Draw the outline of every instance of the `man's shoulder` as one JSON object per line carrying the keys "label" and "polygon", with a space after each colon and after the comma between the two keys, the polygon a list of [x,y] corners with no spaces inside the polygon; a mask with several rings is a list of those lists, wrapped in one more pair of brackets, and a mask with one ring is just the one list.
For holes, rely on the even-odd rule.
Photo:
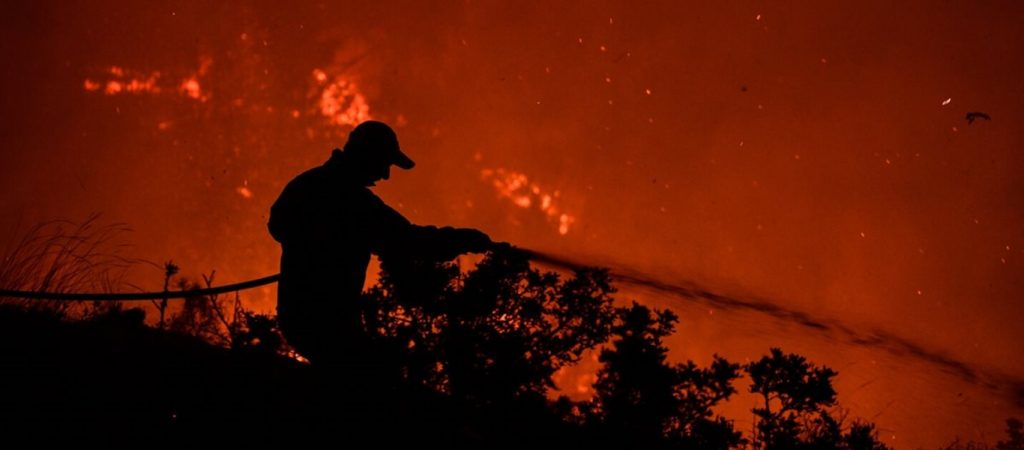
{"label": "man's shoulder", "polygon": [[290,191],[303,191],[312,190],[321,191],[327,189],[335,190],[346,188],[345,183],[338,180],[336,174],[334,174],[324,166],[316,166],[301,173],[288,182],[284,190],[286,193]]}
{"label": "man's shoulder", "polygon": [[368,187],[350,182],[341,175],[324,166],[317,166],[298,175],[287,184],[282,192],[282,196],[312,196],[321,198],[325,195],[344,198],[349,201],[371,204],[384,203]]}

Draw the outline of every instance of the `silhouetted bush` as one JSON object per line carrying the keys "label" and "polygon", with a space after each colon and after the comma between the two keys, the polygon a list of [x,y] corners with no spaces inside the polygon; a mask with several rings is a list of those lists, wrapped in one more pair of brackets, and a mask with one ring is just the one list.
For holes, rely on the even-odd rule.
{"label": "silhouetted bush", "polygon": [[[401,429],[396,443],[432,443],[448,448],[574,447],[579,448],[806,449],[885,450],[872,423],[836,418],[835,371],[777,349],[741,368],[750,377],[749,390],[763,400],[753,409],[756,433],[745,437],[714,409],[734,395],[741,367],[715,355],[710,367],[670,363],[664,339],[673,333],[677,319],[674,313],[641,305],[614,308],[608,271],[582,268],[568,278],[532,268],[524,255],[508,249],[490,253],[471,270],[464,271],[455,263],[384,261],[379,282],[363,297],[364,324],[383,370],[396,375],[365,386],[344,386],[358,396],[336,396],[337,372],[320,371],[289,359],[274,317],[246,311],[236,293],[233,305],[218,296],[188,298],[173,308],[157,300],[160,329],[145,327],[145,311],[110,303],[79,304],[9,300],[0,306],[3,382],[21,388],[0,411],[6,422],[79,422],[89,417],[113,423],[146,423],[160,436],[188,435],[227,417],[237,418],[238,430],[293,436],[384,436]],[[70,231],[37,231],[9,253],[0,273],[4,287],[69,291],[111,288],[126,261],[99,252],[112,231],[87,225]],[[600,367],[591,401],[548,400],[555,372],[578,361],[586,351],[599,351]],[[1007,440],[996,443],[996,450],[1023,450],[1022,422],[1011,418],[1007,423]],[[186,291],[203,286],[178,277],[178,267],[168,262],[163,281]],[[957,441],[947,449],[985,449],[993,447]],[[206,287],[213,285],[213,273],[202,278]],[[394,387],[399,395],[384,395]]]}
{"label": "silhouetted bush", "polygon": [[525,396],[543,398],[549,388],[555,387],[551,378],[557,370],[578,360],[583,353],[606,340],[614,317],[607,271],[595,269],[577,271],[573,277],[562,281],[556,273],[543,273],[530,267],[525,257],[513,251],[489,253],[473,270],[463,274],[455,263],[405,262],[401,264],[385,261],[378,285],[369,290],[365,298],[371,311],[367,316],[369,329],[384,342],[399,351],[398,368],[409,383],[426,386],[457,398],[487,403],[502,402]]}
{"label": "silhouetted bush", "polygon": [[596,394],[589,412],[591,423],[590,428],[619,448],[682,448],[725,449],[738,446],[744,442],[740,433],[734,430],[732,422],[714,414],[713,408],[736,392],[731,383],[738,377],[739,366],[716,356],[711,368],[701,369],[692,362],[672,365],[666,362],[668,350],[661,341],[673,332],[677,317],[669,310],[652,310],[635,303],[631,307],[618,309],[611,347],[602,351],[599,360],[604,363],[595,385]]}
{"label": "silhouetted bush", "polygon": [[856,421],[846,427],[830,413],[830,408],[836,406],[836,394],[831,381],[838,373],[827,367],[816,367],[800,355],[783,353],[779,348],[772,348],[769,355],[747,365],[745,369],[751,379],[750,392],[761,396],[763,406],[752,409],[756,419],[756,434],[751,441],[756,449],[772,450],[821,449],[880,450],[888,449],[885,445],[879,442],[873,424]]}

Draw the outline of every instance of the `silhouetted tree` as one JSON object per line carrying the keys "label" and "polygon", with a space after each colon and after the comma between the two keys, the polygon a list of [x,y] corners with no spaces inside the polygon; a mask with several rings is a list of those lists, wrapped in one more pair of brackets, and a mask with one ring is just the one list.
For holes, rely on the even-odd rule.
{"label": "silhouetted tree", "polygon": [[741,434],[735,431],[731,422],[714,415],[712,408],[736,392],[731,383],[738,376],[739,366],[716,356],[712,366],[706,369],[699,368],[691,361],[677,366],[666,363],[667,349],[661,340],[674,332],[675,314],[667,310],[653,310],[635,303],[631,307],[618,309],[618,320],[613,328],[612,347],[602,351],[599,360],[605,364],[598,374],[594,404],[591,413],[601,436],[619,448],[649,448],[672,447],[714,449],[725,449],[742,444]]}
{"label": "silhouetted tree", "polygon": [[471,270],[463,274],[455,263],[401,262],[383,261],[380,282],[368,292],[366,322],[371,332],[381,338],[383,352],[397,353],[403,375],[411,383],[425,385],[456,398],[485,403],[506,402],[512,399],[544,401],[547,390],[555,386],[551,378],[559,368],[577,361],[584,352],[606,340],[613,320],[612,290],[606,270],[584,269],[563,281],[556,273],[532,270],[525,256],[513,250],[491,252]]}
{"label": "silhouetted tree", "polygon": [[751,378],[750,392],[760,395],[763,401],[763,407],[755,407],[753,411],[757,419],[755,436],[752,442],[755,448],[768,450],[783,449],[790,450],[799,449],[883,450],[889,448],[879,441],[873,424],[855,421],[845,431],[842,421],[835,419],[828,409],[836,405],[836,392],[832,385],[832,380],[838,373],[827,367],[816,367],[807,361],[805,357],[795,354],[784,354],[779,348],[772,348],[769,355],[747,365],[745,369]]}
{"label": "silhouetted tree", "polygon": [[1021,420],[1014,418],[1010,418],[1006,420],[1007,428],[1007,440],[998,442],[996,446],[996,450],[1024,450],[1024,424]]}
{"label": "silhouetted tree", "polygon": [[948,444],[940,448],[939,450],[992,450],[992,446],[984,443],[971,440],[963,441],[958,437]]}
{"label": "silhouetted tree", "polygon": [[804,357],[794,354],[784,354],[779,348],[771,348],[771,355],[749,364],[745,369],[751,378],[750,392],[760,395],[765,406],[752,409],[758,421],[756,426],[755,447],[768,450],[801,448],[808,440],[811,426],[831,428],[830,419],[821,419],[821,413],[835,404],[836,394],[830,381],[837,373],[826,367],[818,368],[808,363]]}
{"label": "silhouetted tree", "polygon": [[676,367],[678,378],[674,393],[679,401],[676,415],[671,418],[668,434],[670,442],[678,443],[682,448],[723,449],[734,447],[746,443],[740,432],[735,430],[732,421],[714,415],[713,408],[737,392],[732,383],[739,375],[740,366],[715,355],[711,366],[707,368],[699,368],[691,360]]}
{"label": "silhouetted tree", "polygon": [[850,450],[885,450],[889,447],[879,442],[875,425],[871,423],[855,421],[843,436],[842,443],[842,448]]}

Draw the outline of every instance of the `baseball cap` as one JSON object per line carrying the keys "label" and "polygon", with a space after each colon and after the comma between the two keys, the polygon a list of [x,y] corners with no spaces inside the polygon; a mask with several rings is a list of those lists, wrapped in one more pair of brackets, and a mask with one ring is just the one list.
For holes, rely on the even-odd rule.
{"label": "baseball cap", "polygon": [[404,153],[400,148],[395,131],[385,123],[377,121],[366,121],[353,128],[348,137],[348,141],[345,146],[346,152],[351,151],[369,156],[368,152],[374,152],[373,157],[383,157],[392,164],[403,169],[412,169],[416,163]]}

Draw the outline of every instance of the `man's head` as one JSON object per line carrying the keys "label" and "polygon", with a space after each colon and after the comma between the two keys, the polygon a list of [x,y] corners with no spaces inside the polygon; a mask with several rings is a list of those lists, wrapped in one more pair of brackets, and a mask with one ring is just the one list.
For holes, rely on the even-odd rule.
{"label": "man's head", "polygon": [[360,124],[351,131],[344,147],[344,152],[351,163],[355,164],[357,169],[368,177],[367,184],[371,185],[378,180],[389,178],[391,164],[404,169],[411,169],[416,164],[406,155],[400,149],[396,134],[392,128],[382,122],[374,121],[367,121]]}

